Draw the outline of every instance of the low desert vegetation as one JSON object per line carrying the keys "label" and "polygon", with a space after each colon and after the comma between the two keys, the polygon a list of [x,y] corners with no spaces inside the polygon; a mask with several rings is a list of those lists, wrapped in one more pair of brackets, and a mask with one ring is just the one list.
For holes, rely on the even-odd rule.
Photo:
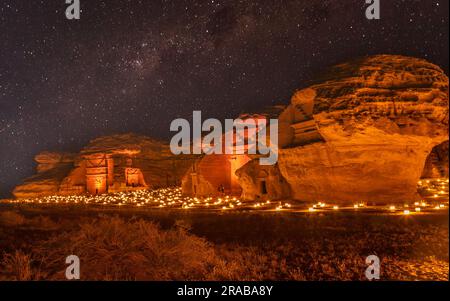
{"label": "low desert vegetation", "polygon": [[59,214],[51,216],[41,212],[29,215],[13,210],[0,211],[0,247],[3,252],[0,256],[0,280],[65,280],[66,257],[73,254],[79,256],[81,263],[81,280],[365,280],[365,256],[372,254],[378,255],[382,262],[382,280],[448,280],[448,223],[448,217],[436,224],[427,222],[419,223],[398,219],[390,219],[390,223],[383,217],[372,217],[368,219],[327,216],[317,218],[248,215],[210,216],[172,216],[168,214],[157,217],[109,214],[90,214],[64,218]]}
{"label": "low desert vegetation", "polygon": [[25,223],[26,219],[20,214],[14,211],[8,211],[0,211],[0,224],[4,225],[5,226],[10,226],[12,227],[17,226],[21,226]]}

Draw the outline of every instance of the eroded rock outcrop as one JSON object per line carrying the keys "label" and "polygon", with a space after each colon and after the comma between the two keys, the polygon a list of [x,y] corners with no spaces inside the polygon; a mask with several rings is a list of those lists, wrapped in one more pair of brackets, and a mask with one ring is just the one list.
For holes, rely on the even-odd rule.
{"label": "eroded rock outcrop", "polygon": [[[215,196],[219,196],[226,194],[238,196],[244,193],[247,199],[257,198],[266,199],[268,196],[263,193],[257,193],[258,187],[266,187],[265,180],[260,178],[252,180],[252,177],[256,175],[251,163],[252,159],[258,161],[257,155],[250,154],[245,150],[246,146],[238,147],[234,144],[233,149],[234,154],[221,154],[203,155],[195,161],[185,174],[182,180],[182,190],[183,194],[196,197]],[[237,119],[244,121],[254,120],[256,125],[256,120],[275,118],[287,107],[283,105],[278,105],[264,108],[259,113],[249,113],[241,114]],[[239,135],[242,135],[243,141],[248,140],[249,136],[248,130],[241,133],[233,132],[233,140],[237,141]],[[271,195],[278,195],[277,188],[270,186],[269,180],[267,188]],[[225,134],[222,137],[222,144],[225,145]],[[245,154],[239,153],[238,155],[237,149],[242,150]],[[268,169],[263,170],[269,175]],[[244,164],[249,168],[243,169]],[[253,132],[258,130],[254,127]],[[286,195],[281,193],[280,195]]]}
{"label": "eroded rock outcrop", "polygon": [[25,198],[45,196],[55,194],[57,194],[59,190],[61,182],[71,169],[75,159],[75,154],[52,152],[43,152],[35,156],[37,174],[25,180],[24,183],[16,187],[13,192],[14,196],[18,198]]}
{"label": "eroded rock outcrop", "polygon": [[236,174],[239,179],[239,183],[242,188],[242,198],[248,200],[273,200],[286,199],[291,197],[291,191],[288,183],[281,174],[277,164],[273,166],[259,164],[259,159],[254,159],[236,171]]}
{"label": "eroded rock outcrop", "polygon": [[181,186],[183,194],[197,197],[216,196],[220,196],[226,194],[238,196],[243,192],[237,176],[236,171],[252,159],[245,154],[239,155],[214,154],[212,155],[206,155],[194,161],[183,177]]}
{"label": "eroded rock outcrop", "polygon": [[446,141],[436,146],[435,146],[427,158],[424,169],[422,174],[422,178],[449,178],[449,141]]}
{"label": "eroded rock outcrop", "polygon": [[320,200],[335,201],[403,201],[417,198],[416,185],[422,174],[427,156],[436,145],[448,140],[448,78],[439,67],[420,59],[400,56],[380,55],[361,59],[337,66],[307,88],[298,91],[293,95],[290,104],[280,116],[280,149],[279,169],[291,188],[293,198],[301,200],[314,201]]}
{"label": "eroded rock outcrop", "polygon": [[122,134],[98,138],[92,141],[77,154],[64,154],[45,152],[36,156],[38,174],[29,178],[21,185],[17,186],[13,193],[18,198],[26,198],[60,194],[58,195],[96,194],[173,186],[181,185],[181,178],[192,163],[188,157],[182,158],[172,155],[168,144],[141,135],[131,134]]}
{"label": "eroded rock outcrop", "polygon": [[168,144],[134,134],[116,135],[95,139],[79,153],[75,155],[44,153],[36,157],[38,173],[16,188],[14,193],[18,198],[56,194],[92,194],[181,185],[184,193],[197,196],[220,195],[224,193],[241,194],[244,199],[280,199],[289,198],[306,201],[349,202],[402,202],[417,199],[417,182],[422,177],[448,176],[448,160],[443,159],[448,152],[448,78],[440,68],[424,60],[402,56],[380,55],[360,59],[336,66],[304,89],[296,91],[288,105],[279,106],[266,112],[242,115],[241,118],[279,118],[279,156],[277,165],[268,167],[259,166],[257,157],[253,155],[217,155],[198,157],[172,155]]}

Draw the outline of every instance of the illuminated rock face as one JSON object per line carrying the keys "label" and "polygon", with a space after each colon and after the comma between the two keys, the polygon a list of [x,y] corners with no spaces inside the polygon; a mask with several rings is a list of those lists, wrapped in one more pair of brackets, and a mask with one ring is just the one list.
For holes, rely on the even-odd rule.
{"label": "illuminated rock face", "polygon": [[70,155],[54,153],[42,153],[36,157],[38,174],[28,179],[14,190],[14,195],[18,198],[26,198],[58,194],[60,195],[99,194],[110,192],[130,191],[149,188],[157,188],[180,185],[182,176],[192,163],[189,158],[181,160],[171,154],[168,144],[143,136],[131,134],[123,134],[104,137],[93,140],[78,155]]}
{"label": "illuminated rock face", "polygon": [[[296,91],[288,105],[275,107],[267,111],[248,115],[239,118],[254,117],[279,118],[279,158],[277,166],[260,166],[256,158],[234,170],[242,192],[241,197],[246,200],[285,199],[291,198],[304,201],[355,202],[402,202],[418,199],[417,183],[424,171],[425,162],[433,147],[448,139],[448,78],[440,68],[423,60],[399,56],[381,55],[360,59],[333,67],[330,71],[306,88]],[[183,192],[190,195],[201,196],[216,195],[221,182],[226,183],[230,168],[229,160],[216,156],[206,156],[197,162],[183,179]],[[225,190],[234,193],[239,189]]]}
{"label": "illuminated rock face", "polygon": [[68,153],[48,152],[43,152],[35,156],[35,160],[38,164],[36,168],[37,172],[39,173],[43,172],[69,164],[73,163],[75,158],[75,154]]}
{"label": "illuminated rock face", "polygon": [[[248,144],[240,145],[236,145],[236,141],[240,139],[243,141],[249,141],[249,136],[257,132],[257,127],[252,130],[247,130],[241,133],[233,132],[233,139],[234,143],[232,147],[233,155],[223,154],[217,154],[203,155],[193,163],[182,179],[182,194],[195,197],[221,196],[225,194],[229,195],[238,196],[247,191],[247,187],[243,187],[241,175],[236,172],[253,159],[254,155],[248,155]],[[267,119],[269,113],[264,114],[243,114],[237,118],[246,122],[252,119],[257,123],[259,119]],[[222,144],[225,145],[226,134],[222,136]],[[226,153],[225,146],[221,152]],[[281,111],[279,107],[274,110]]]}
{"label": "illuminated rock face", "polygon": [[250,161],[250,158],[246,155],[207,155],[193,163],[182,179],[182,188],[183,194],[187,195],[200,197],[211,196],[220,196],[224,194],[235,195],[239,196],[243,192],[237,176],[236,171]]}
{"label": "illuminated rock face", "polygon": [[246,200],[272,200],[285,199],[290,197],[291,193],[289,185],[280,172],[277,165],[273,166],[263,165],[259,165],[259,159],[254,159],[237,170],[236,174],[239,180],[239,183],[242,188],[242,193],[241,197]]}
{"label": "illuminated rock face", "polygon": [[417,183],[422,174],[427,157],[435,146],[448,140],[448,79],[441,69],[423,60],[407,57],[382,55],[367,58],[336,66],[327,74],[308,88],[295,92],[289,105],[279,118],[280,126],[280,147],[279,168],[282,175],[290,185],[293,198],[308,201],[398,201],[413,200],[417,198]]}

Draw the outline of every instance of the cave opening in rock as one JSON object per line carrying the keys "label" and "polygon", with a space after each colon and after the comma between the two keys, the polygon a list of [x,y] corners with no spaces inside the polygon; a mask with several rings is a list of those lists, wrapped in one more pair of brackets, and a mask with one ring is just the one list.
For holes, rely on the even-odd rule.
{"label": "cave opening in rock", "polygon": [[449,140],[447,140],[434,147],[428,156],[425,163],[421,178],[423,179],[446,178],[450,177],[449,176]]}
{"label": "cave opening in rock", "polygon": [[260,192],[262,195],[266,195],[268,192],[267,193],[267,188],[266,181],[265,180],[261,180],[260,183]]}

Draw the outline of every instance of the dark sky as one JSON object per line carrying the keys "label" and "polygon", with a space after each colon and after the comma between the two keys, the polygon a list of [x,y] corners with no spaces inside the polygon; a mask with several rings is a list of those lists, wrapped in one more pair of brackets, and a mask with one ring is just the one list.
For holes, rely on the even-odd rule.
{"label": "dark sky", "polygon": [[448,33],[449,0],[381,0],[381,20],[366,20],[365,15],[365,0],[236,0],[232,1],[214,0],[205,1],[195,0],[81,0],[82,11],[80,20],[67,20],[65,16],[66,0],[0,0],[0,196],[7,196],[12,187],[34,172],[33,156],[43,150],[78,150],[92,138],[113,133],[134,132],[165,139],[170,139],[169,123],[177,117],[189,118],[194,110],[202,110],[204,117],[230,118],[243,111],[257,110],[263,106],[288,101],[293,91],[326,67],[358,56],[383,53],[408,55],[424,58],[440,66],[448,73],[449,38]]}

